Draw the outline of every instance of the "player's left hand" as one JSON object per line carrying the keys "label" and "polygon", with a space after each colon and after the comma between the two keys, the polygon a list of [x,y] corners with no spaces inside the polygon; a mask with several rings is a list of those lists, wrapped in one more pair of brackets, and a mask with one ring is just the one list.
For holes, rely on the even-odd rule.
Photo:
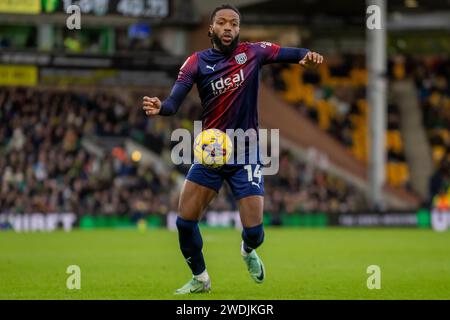
{"label": "player's left hand", "polygon": [[305,56],[299,63],[301,65],[305,67],[316,67],[321,64],[322,64],[323,60],[323,56],[315,52],[311,52],[310,50]]}

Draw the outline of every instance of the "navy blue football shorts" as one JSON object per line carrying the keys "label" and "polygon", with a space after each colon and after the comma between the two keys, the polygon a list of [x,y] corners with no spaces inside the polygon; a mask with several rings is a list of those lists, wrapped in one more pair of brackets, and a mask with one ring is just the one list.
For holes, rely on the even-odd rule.
{"label": "navy blue football shorts", "polygon": [[224,165],[219,168],[210,168],[198,163],[192,165],[185,179],[214,190],[218,193],[222,185],[224,180],[228,183],[236,200],[238,200],[253,195],[264,195],[264,179],[262,175],[262,169],[260,164],[236,165]]}

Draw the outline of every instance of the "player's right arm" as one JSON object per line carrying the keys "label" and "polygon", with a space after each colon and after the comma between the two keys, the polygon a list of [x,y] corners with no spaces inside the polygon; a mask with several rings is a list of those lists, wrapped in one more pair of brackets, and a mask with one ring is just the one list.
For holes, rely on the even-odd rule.
{"label": "player's right arm", "polygon": [[182,103],[196,81],[198,63],[197,62],[197,54],[195,53],[188,58],[181,67],[176,81],[168,98],[162,102],[158,97],[151,97],[145,96],[143,99],[143,109],[147,116],[157,115],[168,116],[175,114],[179,109]]}

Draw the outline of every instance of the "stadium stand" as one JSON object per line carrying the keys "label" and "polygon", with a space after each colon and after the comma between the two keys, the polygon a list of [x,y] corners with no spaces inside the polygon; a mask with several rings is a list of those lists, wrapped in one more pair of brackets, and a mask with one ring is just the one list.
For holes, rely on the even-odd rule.
{"label": "stadium stand", "polygon": [[407,72],[413,75],[419,94],[423,116],[423,124],[427,132],[432,152],[432,156],[435,167],[435,172],[430,180],[430,190],[429,199],[445,195],[450,199],[450,85],[450,80],[449,76],[450,68],[450,59],[445,56],[434,56],[425,58],[411,58],[405,63]]}
{"label": "stadium stand", "polygon": [[[289,103],[300,113],[309,117],[322,129],[351,150],[352,154],[361,161],[368,163],[368,150],[369,144],[367,131],[368,117],[368,109],[365,94],[367,82],[367,71],[365,67],[365,57],[361,55],[337,55],[330,57],[323,66],[316,70],[306,70],[297,65],[273,66],[266,76],[267,80],[281,95]],[[399,116],[398,108],[390,103],[388,110],[388,124],[386,142],[387,159],[386,178],[389,184],[395,187],[408,187],[409,181],[409,169],[405,157],[402,137],[399,128]]]}
{"label": "stadium stand", "polygon": [[[116,147],[102,157],[83,148],[83,138],[95,136],[102,138],[111,137],[130,137],[161,157],[170,149],[170,136],[172,129],[182,127],[192,130],[192,120],[198,118],[199,107],[195,101],[188,100],[181,109],[178,117],[149,119],[144,116],[139,108],[126,102],[116,95],[101,92],[91,93],[80,93],[62,90],[53,91],[28,88],[12,88],[2,87],[0,91],[0,151],[5,155],[0,158],[0,185],[1,189],[0,204],[2,211],[27,212],[74,212],[79,215],[125,215],[135,219],[147,214],[165,214],[170,209],[176,209],[178,197],[177,176],[186,173],[188,166],[180,166],[165,174],[158,173],[153,168],[131,160],[122,147]],[[280,158],[280,171],[278,176],[266,176],[266,209],[276,214],[282,212],[291,213],[300,211],[315,212],[345,212],[365,209],[367,205],[363,194],[340,179],[297,159],[285,149]],[[231,209],[235,206],[227,189],[222,189],[218,198],[212,204],[210,209],[221,210]]]}

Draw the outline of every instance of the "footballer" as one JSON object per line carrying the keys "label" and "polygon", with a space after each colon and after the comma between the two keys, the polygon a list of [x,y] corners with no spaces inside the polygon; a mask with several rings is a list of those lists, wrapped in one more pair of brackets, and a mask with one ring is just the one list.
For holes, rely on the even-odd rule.
{"label": "footballer", "polygon": [[[212,11],[208,35],[211,39],[212,48],[193,53],[181,67],[176,81],[168,98],[163,101],[156,97],[143,97],[143,109],[147,116],[170,116],[175,114],[194,84],[197,85],[202,107],[201,119],[203,130],[214,128],[224,132],[228,129],[258,130],[258,111],[257,104],[260,70],[263,65],[273,63],[298,63],[305,67],[313,67],[323,63],[323,57],[319,54],[303,48],[289,48],[266,42],[239,42],[241,15],[237,8],[231,5],[226,4],[218,7]],[[181,192],[176,223],[181,251],[194,276],[184,285],[175,291],[175,294],[201,293],[211,291],[211,282],[202,252],[203,243],[198,224],[205,209],[219,191],[224,180],[228,183],[239,207],[239,212],[243,228],[242,233],[241,254],[251,277],[256,283],[262,283],[266,275],[264,265],[256,250],[264,241],[263,216],[264,179],[261,175],[261,166],[258,160],[242,164],[226,164],[218,168],[211,168],[199,163],[194,163],[190,168]]]}

